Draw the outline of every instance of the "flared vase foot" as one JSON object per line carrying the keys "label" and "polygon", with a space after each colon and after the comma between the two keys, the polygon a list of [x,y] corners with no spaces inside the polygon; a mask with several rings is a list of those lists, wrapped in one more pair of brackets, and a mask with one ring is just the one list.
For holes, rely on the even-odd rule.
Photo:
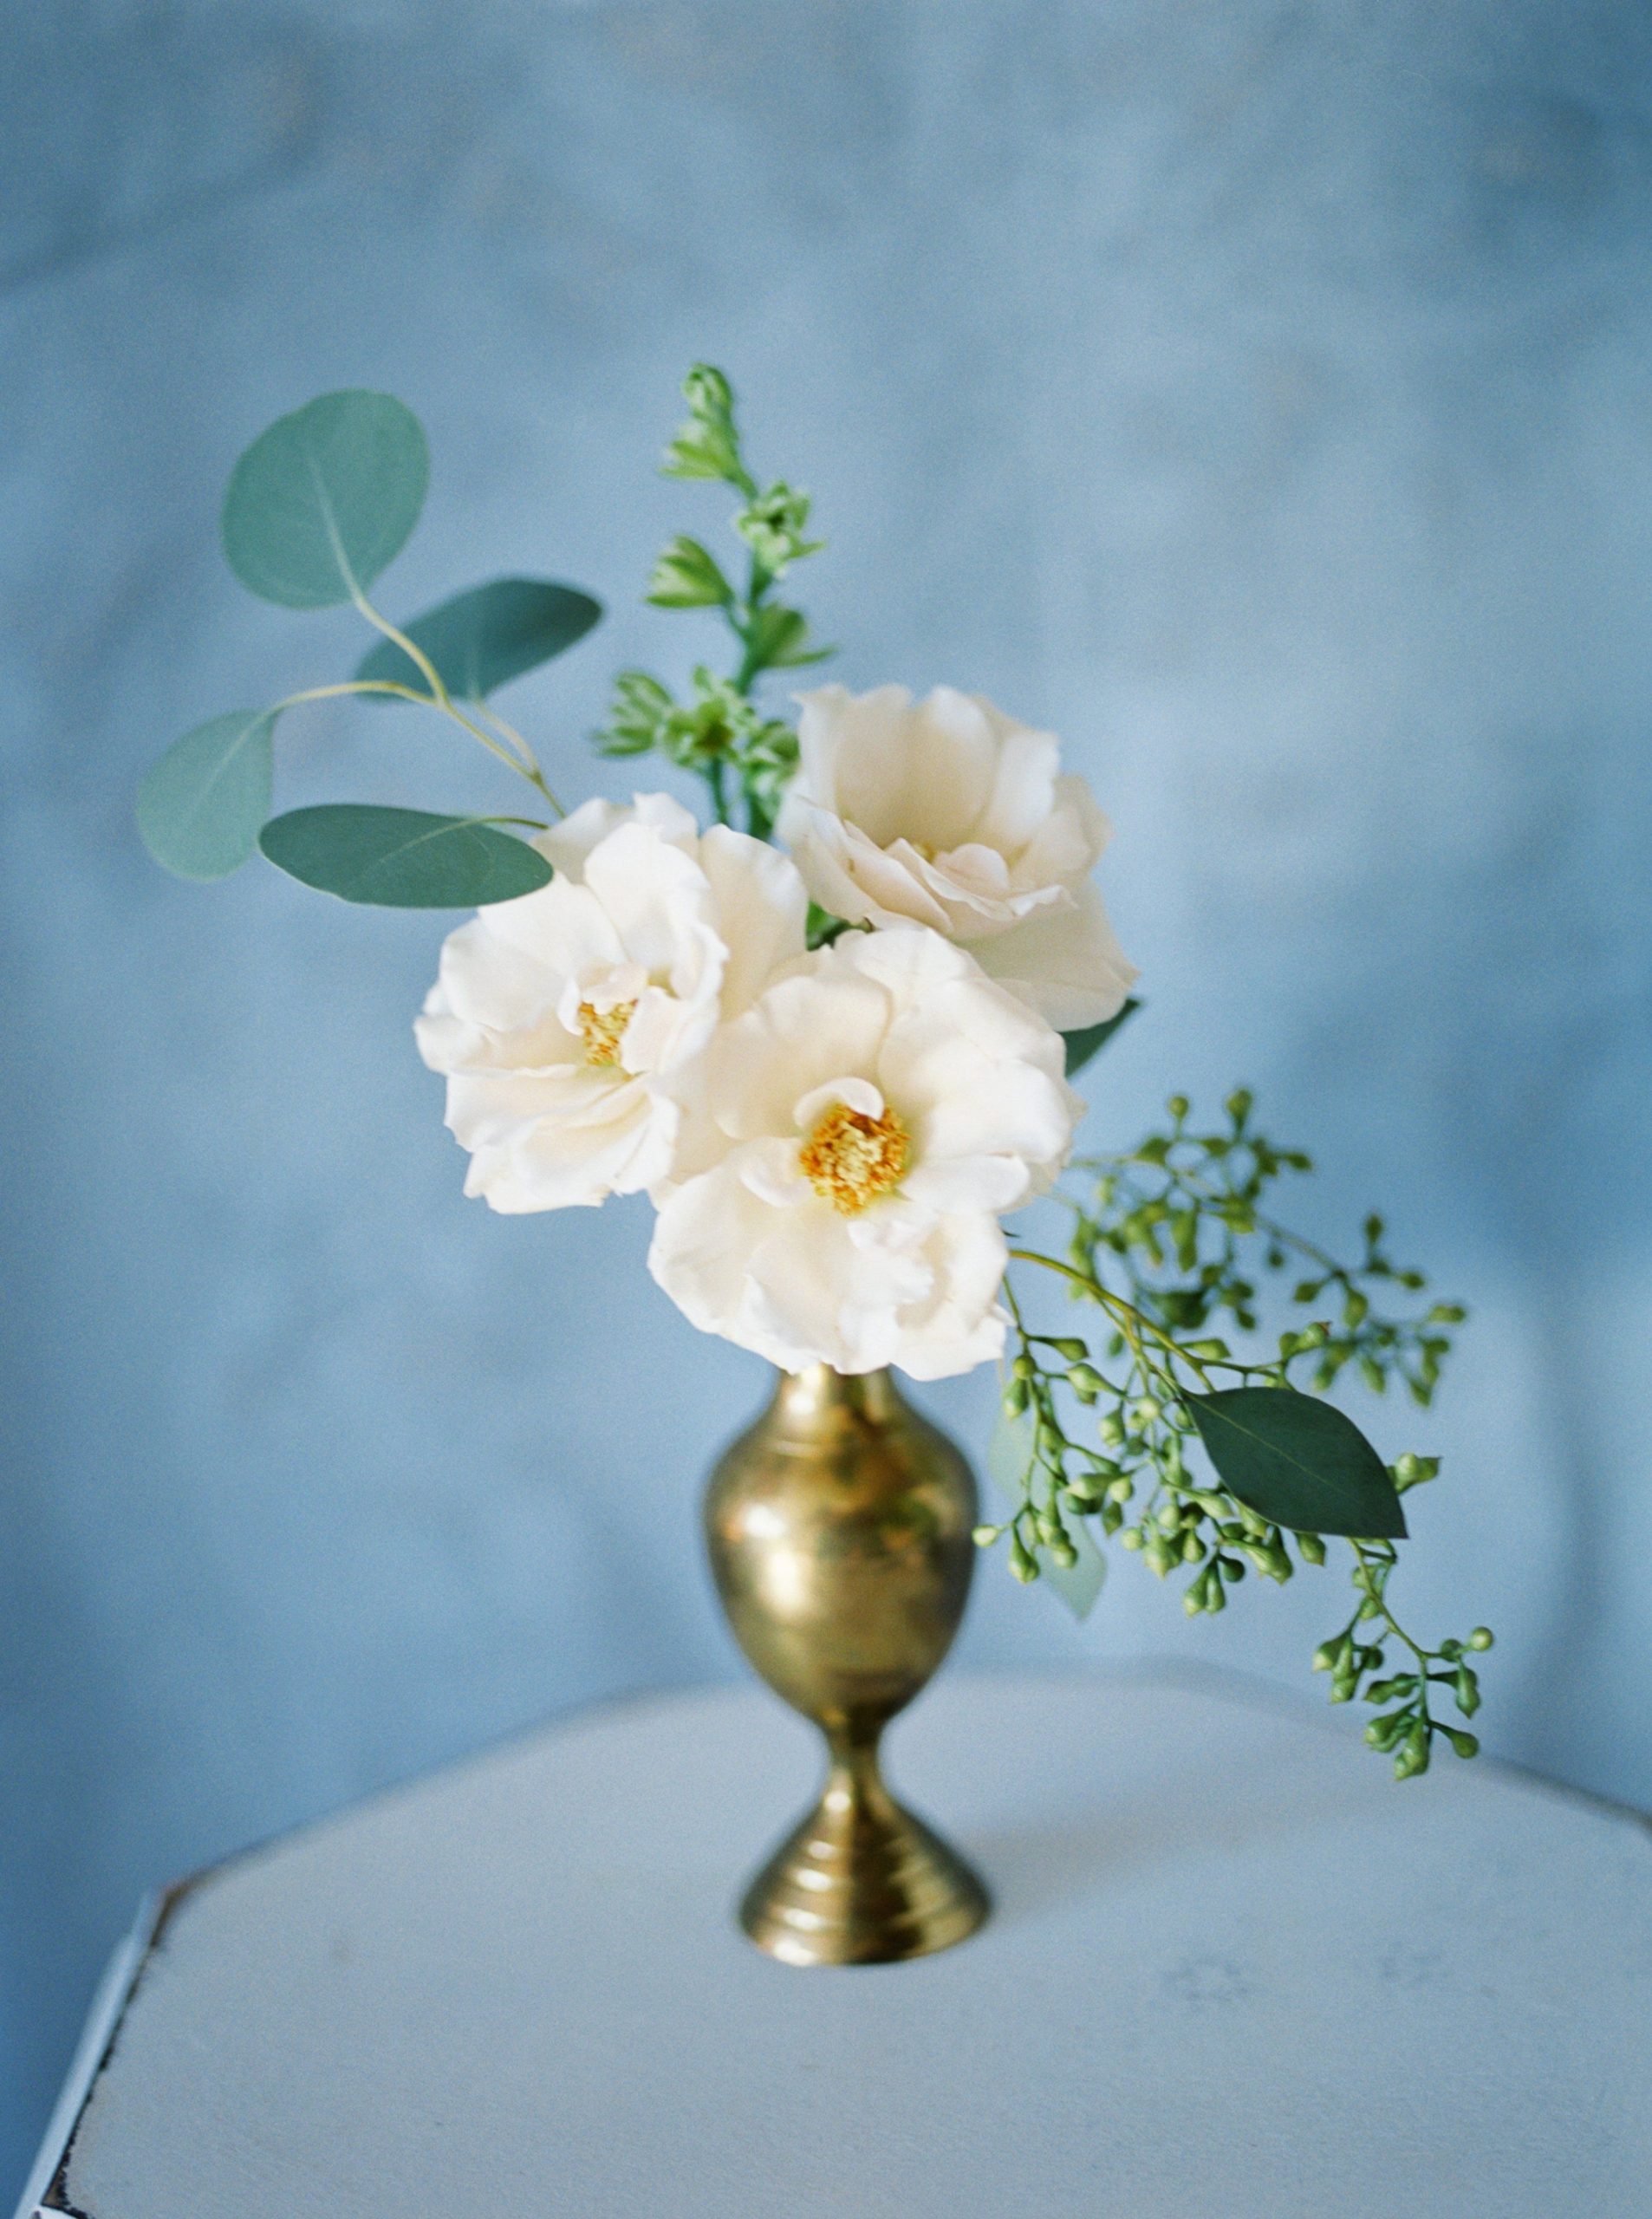
{"label": "flared vase foot", "polygon": [[974,1932],[991,1908],[985,1889],[970,1867],[920,1820],[884,1794],[871,1811],[829,1787],[820,1803],[787,1838],[751,1884],[740,1908],[741,1925],[753,1942],[779,1960],[796,1966],[870,1964],[898,1962],[950,1948]]}

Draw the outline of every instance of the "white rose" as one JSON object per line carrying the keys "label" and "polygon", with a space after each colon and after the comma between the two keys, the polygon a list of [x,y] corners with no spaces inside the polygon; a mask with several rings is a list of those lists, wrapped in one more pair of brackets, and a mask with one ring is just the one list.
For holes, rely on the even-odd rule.
{"label": "white rose", "polygon": [[745,1008],[777,968],[803,951],[806,895],[793,864],[763,843],[721,826],[701,836],[691,815],[665,796],[641,796],[629,810],[593,801],[535,842],[558,873],[546,887],[515,901],[485,907],[445,941],[439,975],[414,1029],[425,1062],[447,1077],[446,1123],[472,1156],[465,1191],[509,1214],[587,1204],[649,1187],[667,1175],[683,1111],[673,1090],[722,1020]]}
{"label": "white rose", "polygon": [[907,928],[847,934],[783,973],[745,1015],[719,1031],[701,1066],[709,1110],[685,1145],[695,1174],[663,1194],[648,1264],[653,1276],[693,1322],[796,1371],[822,1361],[849,1375],[896,1364],[917,1379],[955,1375],[1001,1352],[1007,1322],[998,1298],[1008,1253],[998,1218],[1049,1185],[1065,1160],[1080,1103],[1063,1081],[1061,1039],[1019,999],[987,979],[968,955],[931,932]]}
{"label": "white rose", "polygon": [[835,915],[886,927],[914,921],[966,946],[985,970],[1024,998],[1059,1030],[1083,1029],[1116,1014],[1137,974],[1116,944],[1100,894],[1088,877],[1112,830],[1081,777],[1060,775],[1058,739],[1018,724],[985,700],[942,687],[915,705],[907,688],[888,685],[856,697],[836,684],[801,696],[800,765],[777,823],[815,901]]}

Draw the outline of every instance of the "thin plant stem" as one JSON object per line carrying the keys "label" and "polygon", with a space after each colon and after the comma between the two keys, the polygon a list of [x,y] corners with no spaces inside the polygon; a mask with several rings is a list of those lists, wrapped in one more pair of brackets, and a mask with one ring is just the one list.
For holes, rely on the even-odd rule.
{"label": "thin plant stem", "polygon": [[[408,656],[431,688],[428,703],[450,717],[499,760],[535,786],[559,817],[568,814],[548,784],[531,750],[519,734],[504,726],[520,755],[505,745],[462,713],[454,703],[433,662],[416,643],[375,609],[358,587],[352,586],[352,600],[361,615]],[[405,697],[415,700],[426,700],[415,689],[402,688]],[[490,711],[484,712],[498,728],[500,722]]]}

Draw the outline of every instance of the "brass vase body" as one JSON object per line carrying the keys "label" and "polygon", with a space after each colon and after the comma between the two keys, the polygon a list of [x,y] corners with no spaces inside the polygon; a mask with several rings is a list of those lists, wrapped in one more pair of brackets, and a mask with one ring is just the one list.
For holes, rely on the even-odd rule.
{"label": "brass vase body", "polygon": [[739,1912],[746,1933],[773,1955],[797,1965],[886,1962],[945,1949],[973,1931],[989,1909],[984,1887],[961,1859],[888,1793],[878,1769],[882,1727],[921,1690],[946,1654],[963,1614],[973,1565],[977,1489],[962,1454],[902,1400],[888,1372],[844,1378],[823,1364],[780,1381],[769,1409],[726,1452],[712,1474],[705,1514],[712,1571],[730,1622],[745,1655],[777,1694],[823,1729],[829,1770],[822,1799],[751,1884]]}

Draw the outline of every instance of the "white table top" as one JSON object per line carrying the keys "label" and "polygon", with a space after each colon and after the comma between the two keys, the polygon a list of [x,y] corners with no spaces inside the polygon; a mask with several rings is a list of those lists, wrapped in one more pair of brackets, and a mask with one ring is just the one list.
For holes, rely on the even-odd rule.
{"label": "white table top", "polygon": [[24,2208],[105,2219],[418,2219],[569,2213],[584,2219],[1322,2219],[1330,2212],[1412,2219],[1644,2219],[1652,2210],[1652,1835],[1642,1820],[1490,1765],[1450,1762],[1401,1787],[1354,1737],[1222,1682],[1172,1673],[941,1681],[892,1733],[892,1781],[980,1865],[998,1897],[994,1921],[959,1949],[901,1967],[802,1971],[771,1962],[734,1930],[731,1900],[816,1785],[810,1734],[763,1692],[713,1691],[612,1705],[498,1749],[218,1869],[176,1900],[153,1944],[114,1968],[101,2027]]}

